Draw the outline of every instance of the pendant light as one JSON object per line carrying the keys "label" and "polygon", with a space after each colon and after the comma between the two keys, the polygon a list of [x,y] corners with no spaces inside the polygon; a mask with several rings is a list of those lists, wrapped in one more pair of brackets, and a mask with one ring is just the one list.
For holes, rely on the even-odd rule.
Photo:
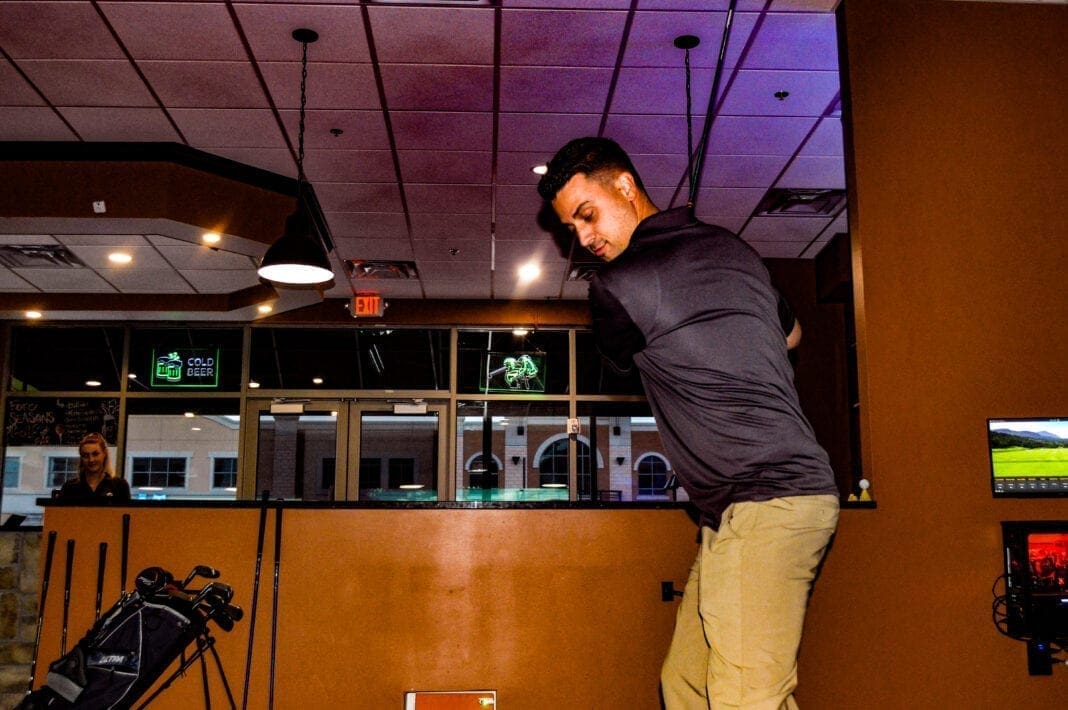
{"label": "pendant light", "polygon": [[328,257],[305,212],[304,193],[307,183],[303,168],[308,44],[317,41],[319,35],[313,30],[301,28],[293,31],[292,37],[302,45],[300,101],[297,166],[297,204],[295,212],[286,219],[284,232],[267,251],[260,263],[258,274],[263,278],[281,285],[303,285],[320,284],[332,280],[333,274]]}

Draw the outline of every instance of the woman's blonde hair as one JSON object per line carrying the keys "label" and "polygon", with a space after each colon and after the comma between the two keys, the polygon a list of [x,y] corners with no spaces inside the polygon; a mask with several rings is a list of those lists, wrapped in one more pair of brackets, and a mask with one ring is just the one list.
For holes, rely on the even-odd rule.
{"label": "woman's blonde hair", "polygon": [[103,453],[104,459],[103,469],[105,477],[110,478],[115,476],[111,466],[109,450],[106,440],[102,434],[94,432],[90,432],[81,439],[78,446],[79,452],[79,477],[84,478],[85,472],[80,456],[82,447],[86,445],[95,445],[99,446]]}

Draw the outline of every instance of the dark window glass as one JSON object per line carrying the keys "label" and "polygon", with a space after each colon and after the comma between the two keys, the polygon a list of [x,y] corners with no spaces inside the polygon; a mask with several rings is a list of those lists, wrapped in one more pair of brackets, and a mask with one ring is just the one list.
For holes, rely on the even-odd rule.
{"label": "dark window glass", "polygon": [[17,457],[4,457],[3,482],[3,488],[17,488],[19,485],[21,459]]}
{"label": "dark window glass", "polygon": [[378,489],[383,487],[381,479],[381,460],[377,458],[370,458],[362,457],[360,460],[359,477],[361,490],[369,490]]}
{"label": "dark window glass", "polygon": [[403,485],[412,485],[415,480],[414,470],[415,466],[415,458],[391,458],[388,463],[389,479],[389,484],[390,488],[398,488]]}
{"label": "dark window glass", "polygon": [[576,381],[578,394],[627,394],[640,395],[644,393],[637,370],[633,369],[628,375],[618,375],[607,365],[595,346],[593,334],[588,331],[577,331],[576,336]]}
{"label": "dark window glass", "polygon": [[[458,391],[464,393],[486,393],[488,380],[491,393],[512,393],[521,396],[525,393],[567,394],[569,375],[568,356],[568,333],[564,331],[533,331],[520,337],[509,331],[461,331],[458,335]],[[517,360],[524,355],[529,356],[532,370],[522,372],[522,376],[509,379],[513,387],[509,392],[509,384],[503,380],[504,360],[510,357]]]}
{"label": "dark window glass", "polygon": [[214,488],[235,488],[237,484],[237,457],[217,457],[213,459],[212,484]]}
{"label": "dark window glass", "polygon": [[[139,328],[131,331],[131,340],[128,389],[132,391],[239,391],[241,386],[242,330],[237,328],[186,328]],[[157,369],[170,353],[176,353],[174,374],[176,379],[168,384],[165,374]],[[157,385],[153,387],[153,373],[157,373]]]}
{"label": "dark window glass", "polygon": [[78,477],[79,465],[79,457],[49,457],[48,462],[48,478],[50,487],[55,488],[61,487],[66,481],[74,479]]}
{"label": "dark window glass", "polygon": [[[17,391],[115,391],[120,389],[124,341],[122,327],[15,327],[12,332],[12,363],[9,390]],[[100,383],[93,386],[87,382]]]}
{"label": "dark window glass", "polygon": [[638,494],[644,496],[665,496],[665,490],[668,469],[663,459],[658,456],[647,455],[640,460],[638,466]]}
{"label": "dark window glass", "polygon": [[185,488],[186,482],[187,460],[183,457],[133,457],[132,462],[132,482],[134,487],[175,488]]}
{"label": "dark window glass", "polygon": [[326,457],[321,460],[321,472],[319,485],[320,491],[332,490],[335,482],[336,466],[336,457]]}
{"label": "dark window glass", "polygon": [[568,481],[568,441],[561,438],[546,448],[539,460],[539,481],[542,486],[558,484],[566,485]]}
{"label": "dark window glass", "polygon": [[407,389],[440,390],[448,388],[448,369],[449,335],[447,330],[255,328],[252,333],[250,378],[262,388],[279,389],[305,389],[319,387],[334,389]]}

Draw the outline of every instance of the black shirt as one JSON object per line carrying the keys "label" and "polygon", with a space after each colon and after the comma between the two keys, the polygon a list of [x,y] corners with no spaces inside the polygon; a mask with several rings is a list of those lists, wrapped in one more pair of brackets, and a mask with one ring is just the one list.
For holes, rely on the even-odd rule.
{"label": "black shirt", "polygon": [[64,501],[83,502],[96,502],[129,501],[131,497],[130,487],[126,479],[110,476],[102,479],[94,491],[81,477],[65,482],[60,490],[59,499]]}
{"label": "black shirt", "polygon": [[708,525],[718,529],[721,513],[731,503],[797,495],[838,494],[828,459],[800,408],[784,339],[794,319],[780,309],[781,300],[758,253],[729,231],[693,220],[687,207],[658,212],[639,223],[625,252],[604,267],[591,283],[590,295],[594,332],[600,351],[620,369],[637,366],[672,467]]}

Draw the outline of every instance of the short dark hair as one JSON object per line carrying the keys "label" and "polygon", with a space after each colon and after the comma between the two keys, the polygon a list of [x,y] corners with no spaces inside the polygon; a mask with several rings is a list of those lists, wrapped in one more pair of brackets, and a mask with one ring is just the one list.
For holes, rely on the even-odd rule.
{"label": "short dark hair", "polygon": [[561,188],[576,174],[591,176],[610,170],[627,172],[634,176],[637,187],[644,193],[644,187],[640,177],[626,152],[614,140],[598,137],[586,137],[572,140],[559,150],[548,164],[546,174],[541,177],[538,184],[538,193],[547,201],[553,200]]}

